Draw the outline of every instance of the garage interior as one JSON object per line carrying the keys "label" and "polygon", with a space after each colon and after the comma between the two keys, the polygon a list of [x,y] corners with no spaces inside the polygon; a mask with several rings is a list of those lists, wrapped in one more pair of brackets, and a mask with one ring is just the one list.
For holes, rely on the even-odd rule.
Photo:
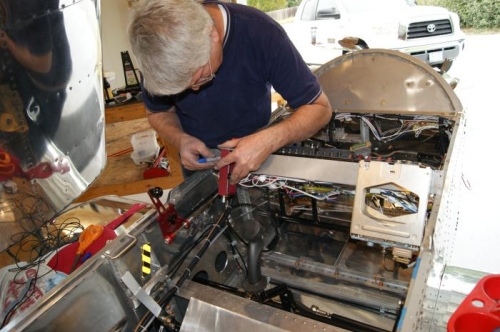
{"label": "garage interior", "polygon": [[[157,138],[159,155],[149,162],[134,162],[131,138],[150,130],[139,95],[125,102],[107,103],[111,90],[128,85],[121,51],[128,49],[118,27],[123,24],[129,4],[115,0],[101,3],[102,17],[93,0],[82,0],[61,10],[80,25],[66,27],[79,67],[70,84],[71,109],[62,109],[60,130],[49,137],[35,131],[23,122],[18,98],[10,85],[0,84],[2,118],[9,119],[2,128],[1,163],[12,160],[9,151],[25,151],[17,156],[19,165],[29,165],[8,179],[0,172],[3,185],[0,221],[0,262],[1,292],[13,290],[16,295],[2,313],[1,331],[78,330],[125,331],[297,331],[445,331],[452,316],[470,293],[478,298],[479,287],[486,293],[482,307],[452,320],[455,331],[466,331],[479,321],[494,332],[498,317],[480,315],[498,301],[500,276],[449,265],[454,248],[463,244],[454,240],[462,222],[460,212],[467,120],[465,109],[447,77],[406,54],[389,50],[365,49],[343,55],[314,70],[335,112],[332,122],[311,138],[277,150],[260,169],[235,186],[228,185],[228,168],[219,172],[205,171],[184,180],[177,149]],[[272,126],[295,112],[278,94],[273,94]],[[84,252],[79,252],[79,238],[84,229],[94,227],[98,235]]]}

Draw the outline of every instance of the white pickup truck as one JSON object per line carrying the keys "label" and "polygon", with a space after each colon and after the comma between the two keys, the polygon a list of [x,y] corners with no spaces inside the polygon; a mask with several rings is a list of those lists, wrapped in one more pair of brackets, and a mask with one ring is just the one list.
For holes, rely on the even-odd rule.
{"label": "white pickup truck", "polygon": [[441,68],[446,59],[449,66],[459,55],[465,46],[465,35],[460,28],[460,21],[458,15],[442,7],[428,6],[419,6],[408,0],[302,0],[300,5],[292,22],[282,24],[306,62],[311,65],[322,64],[346,52],[344,48],[338,42],[347,37],[356,37],[350,39],[356,41],[355,48],[383,48],[401,51],[416,57],[434,67]]}

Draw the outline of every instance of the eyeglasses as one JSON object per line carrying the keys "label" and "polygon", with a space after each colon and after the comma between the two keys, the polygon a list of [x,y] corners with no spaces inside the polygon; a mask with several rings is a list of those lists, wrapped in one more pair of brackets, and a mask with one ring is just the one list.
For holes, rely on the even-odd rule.
{"label": "eyeglasses", "polygon": [[213,72],[210,59],[209,59],[208,63],[210,70],[210,75],[202,77],[199,78],[195,83],[190,86],[191,89],[197,89],[202,86],[208,83],[214,79],[215,78],[215,74]]}

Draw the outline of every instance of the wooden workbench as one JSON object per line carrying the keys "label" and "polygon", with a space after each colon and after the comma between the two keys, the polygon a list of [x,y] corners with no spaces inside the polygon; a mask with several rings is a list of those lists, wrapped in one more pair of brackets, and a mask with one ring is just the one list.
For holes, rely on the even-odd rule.
{"label": "wooden workbench", "polygon": [[145,107],[141,101],[123,105],[105,108],[105,118],[106,124],[105,135],[106,139],[107,161],[105,169],[98,178],[76,202],[83,202],[93,198],[108,195],[124,196],[145,193],[152,187],[159,187],[163,189],[173,188],[181,183],[183,179],[179,156],[177,150],[171,145],[159,142],[160,146],[165,146],[167,159],[170,163],[170,176],[144,180],[143,172],[149,165],[136,165],[130,156],[132,146],[130,141],[133,134],[151,129],[146,117]]}
{"label": "wooden workbench", "polygon": [[[171,175],[153,179],[143,180],[143,173],[148,165],[136,165],[130,157],[131,151],[121,154],[120,151],[126,151],[132,147],[130,140],[133,134],[151,129],[146,117],[146,111],[143,102],[133,102],[125,105],[109,107],[105,108],[105,117],[106,125],[105,134],[106,138],[107,162],[105,169],[98,178],[76,202],[83,202],[93,198],[108,195],[124,196],[145,193],[152,187],[159,187],[163,189],[173,188],[183,182],[183,178],[178,153],[176,148],[166,143],[160,142],[160,146],[165,146],[170,166]],[[272,103],[278,106],[286,103],[278,93],[272,93]]]}

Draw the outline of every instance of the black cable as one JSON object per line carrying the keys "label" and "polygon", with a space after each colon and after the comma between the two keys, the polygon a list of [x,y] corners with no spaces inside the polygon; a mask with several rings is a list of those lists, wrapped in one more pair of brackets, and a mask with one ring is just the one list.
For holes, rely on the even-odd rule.
{"label": "black cable", "polygon": [[[77,231],[81,232],[84,228],[78,218],[70,217],[58,225],[54,224],[46,224],[40,229],[45,229],[46,236],[40,240],[39,238],[23,241],[30,236],[34,236],[32,232],[23,232],[13,235],[13,237],[23,234],[19,243],[19,247],[15,254],[17,270],[14,268],[9,270],[9,272],[22,271],[44,262],[46,257],[51,255],[56,250],[57,250],[63,246],[72,242],[67,240],[68,236],[66,233],[71,235],[71,240]],[[19,257],[21,253],[29,253],[30,258],[29,263],[22,266],[19,265]],[[32,243],[35,243],[27,249],[24,248]],[[39,258],[44,256],[45,258]]]}
{"label": "black cable", "polygon": [[25,284],[29,282],[29,287],[27,291],[26,291],[21,299],[18,299],[18,303],[10,308],[7,312],[1,313],[4,317],[3,321],[0,324],[0,329],[4,327],[10,320],[13,313],[33,295],[35,294],[37,289],[36,284],[38,279],[42,278],[49,273],[53,271],[52,270],[46,273],[41,276],[37,275],[39,274],[40,264],[36,265],[36,269],[35,276],[37,277],[30,278],[25,282],[20,282],[16,281],[17,275],[23,271],[18,271],[15,276],[13,280],[14,284]]}
{"label": "black cable", "polygon": [[328,125],[328,142],[332,147],[335,143],[335,129],[336,131],[335,124],[335,116],[333,116],[330,121]]}
{"label": "black cable", "polygon": [[197,264],[205,252],[211,244],[211,242],[215,237],[223,228],[222,227],[227,220],[231,211],[230,202],[232,200],[227,200],[225,209],[218,220],[212,227],[210,232],[205,239],[205,242],[202,247],[195,256],[191,262],[185,270],[177,282],[174,288],[171,288],[175,291],[173,293],[169,291],[169,295],[164,298],[160,303],[162,307],[169,303],[176,292],[191,273],[191,272]]}
{"label": "black cable", "polygon": [[212,228],[214,224],[210,224],[203,232],[198,238],[197,240],[193,242],[186,248],[184,248],[182,255],[178,258],[176,262],[171,266],[167,272],[167,275],[172,276],[176,274],[178,269],[185,261],[187,257],[197,245],[198,245],[204,240],[205,236]]}
{"label": "black cable", "polygon": [[230,223],[228,223],[228,229],[233,235],[237,237],[237,239],[241,242],[246,246],[248,246],[248,242],[245,241],[238,233]]}
{"label": "black cable", "polygon": [[[224,234],[227,238],[230,244],[232,252],[233,252],[233,256],[235,256],[235,260],[239,268],[244,271],[245,275],[247,275],[248,271],[244,260],[236,245],[232,245],[233,240],[231,236],[230,228],[228,227],[224,233]],[[236,258],[236,254],[240,258],[238,259]],[[242,264],[241,265],[239,260],[241,260]]]}
{"label": "black cable", "polygon": [[[226,203],[225,209],[215,224],[211,224],[213,225],[205,231],[210,231],[208,235],[204,238],[200,237],[201,241],[205,240],[205,244],[203,246],[198,252],[197,254],[176,283],[176,285],[169,290],[158,302],[161,307],[165,307],[169,303],[185,280],[191,273],[191,271],[201,258],[210,245],[212,241],[218,233],[214,231],[218,228],[218,229],[222,230],[222,226],[227,220],[229,216],[231,209],[231,198]],[[152,315],[151,311],[147,311],[141,319],[134,329],[134,331],[138,331],[142,323],[151,319]],[[175,317],[170,317],[173,319]]]}
{"label": "black cable", "polygon": [[[34,295],[36,290],[36,282],[55,270],[50,269],[40,276],[40,265],[45,262],[47,258],[60,248],[70,242],[66,241],[67,236],[65,233],[73,234],[77,229],[84,230],[79,219],[73,217],[65,220],[59,225],[47,223],[35,231],[40,232],[45,228],[46,237],[41,240],[34,235],[34,231],[21,232],[13,235],[13,237],[21,236],[19,242],[19,248],[14,254],[16,266],[7,271],[14,273],[13,283],[18,284],[26,284],[27,281],[20,282],[18,279],[19,274],[30,269],[36,268],[35,276],[31,280],[31,284],[28,290],[15,306],[11,307],[8,312],[4,313],[5,317],[3,322],[1,322],[0,328],[9,322],[11,316],[23,303]],[[21,253],[28,253],[30,258],[26,264],[20,265],[20,261],[19,257]],[[30,236],[36,237],[31,240],[25,241]],[[27,249],[24,247],[30,247]]]}

